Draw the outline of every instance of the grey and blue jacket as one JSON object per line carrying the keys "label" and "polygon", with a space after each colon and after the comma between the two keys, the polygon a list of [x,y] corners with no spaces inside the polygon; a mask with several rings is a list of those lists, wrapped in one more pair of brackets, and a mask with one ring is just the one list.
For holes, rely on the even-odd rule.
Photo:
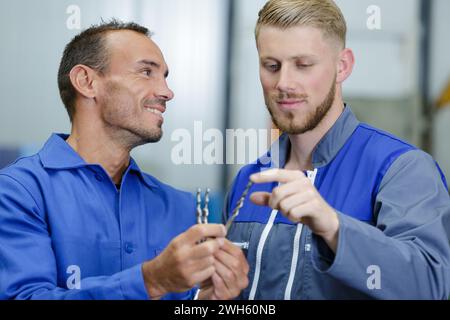
{"label": "grey and blue jacket", "polygon": [[[340,224],[336,255],[332,252],[321,238],[312,233],[306,225],[294,224],[272,208],[255,205],[246,199],[245,203],[228,234],[228,238],[243,249],[250,264],[249,285],[238,298],[243,299],[448,299],[450,292],[450,248],[449,244],[450,224],[450,199],[445,178],[435,161],[426,153],[385,132],[359,122],[347,105],[341,116],[313,151],[313,171],[307,171],[308,176],[322,196],[337,211]],[[275,167],[283,168],[290,149],[289,137],[283,134],[267,153],[254,163],[244,166],[237,175],[228,195],[223,218],[227,219],[245,188],[251,174]],[[252,185],[249,195],[256,191],[270,192],[278,183]]]}

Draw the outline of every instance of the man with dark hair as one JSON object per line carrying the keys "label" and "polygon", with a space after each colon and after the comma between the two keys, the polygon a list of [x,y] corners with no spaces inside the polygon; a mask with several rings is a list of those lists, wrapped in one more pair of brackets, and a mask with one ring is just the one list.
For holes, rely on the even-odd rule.
{"label": "man with dark hair", "polygon": [[76,36],[72,40],[65,48],[60,64],[58,74],[58,84],[61,98],[72,122],[74,112],[76,95],[76,90],[73,86],[70,79],[70,72],[75,65],[79,64],[91,67],[101,74],[105,74],[108,70],[110,56],[107,45],[105,34],[112,31],[123,30],[135,31],[150,38],[151,34],[148,29],[135,23],[123,23],[117,20],[113,19],[109,22],[87,29]]}
{"label": "man with dark hair", "polygon": [[239,201],[250,179],[254,184],[248,192],[251,201],[246,201],[228,234],[228,238],[245,247],[250,267],[249,278],[250,284],[239,297],[243,299],[447,299],[450,293],[450,259],[449,236],[450,200],[444,176],[432,158],[422,151],[388,133],[359,122],[348,105],[343,102],[342,84],[351,74],[354,63],[354,54],[346,45],[346,23],[341,11],[332,0],[269,0],[260,12],[256,28],[256,43],[259,55],[260,77],[266,104],[273,121],[284,133],[267,155],[272,160],[269,164],[266,157],[241,169],[235,180],[227,201],[226,219]]}
{"label": "man with dark hair", "polygon": [[14,164],[0,171],[0,299],[191,299],[197,294],[199,299],[226,299],[235,297],[247,284],[248,267],[241,250],[225,239],[224,225],[210,224],[195,225],[195,202],[192,195],[177,190],[142,172],[129,154],[135,146],[160,141],[167,102],[174,97],[166,82],[168,69],[160,50],[150,38],[147,29],[133,23],[127,24],[114,21],[89,28],[74,38],[65,49],[58,75],[58,81],[62,99],[68,111],[72,124],[71,135],[54,134],[36,155],[17,160]]}

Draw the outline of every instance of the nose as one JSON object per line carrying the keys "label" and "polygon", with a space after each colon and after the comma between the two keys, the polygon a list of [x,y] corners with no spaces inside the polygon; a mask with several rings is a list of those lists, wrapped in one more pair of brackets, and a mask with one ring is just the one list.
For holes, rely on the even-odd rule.
{"label": "nose", "polygon": [[287,66],[285,65],[280,69],[279,76],[276,87],[279,91],[286,92],[290,92],[295,91],[296,87],[296,81],[294,72]]}
{"label": "nose", "polygon": [[172,100],[174,96],[174,92],[168,87],[166,79],[163,79],[159,88],[158,89],[157,94],[158,98],[164,100],[164,101],[168,101]]}

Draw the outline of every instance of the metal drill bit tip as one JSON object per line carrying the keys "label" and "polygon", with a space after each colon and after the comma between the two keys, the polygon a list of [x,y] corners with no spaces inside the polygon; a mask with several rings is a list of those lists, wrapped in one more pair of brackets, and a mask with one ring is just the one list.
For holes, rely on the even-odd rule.
{"label": "metal drill bit tip", "polygon": [[209,197],[210,192],[210,188],[207,188],[204,196],[204,204],[202,208],[202,189],[198,187],[196,195],[196,213],[197,223],[200,224],[208,224],[209,209],[210,195]]}
{"label": "metal drill bit tip", "polygon": [[226,223],[225,228],[226,226],[226,231],[228,232],[233,222],[238,215],[239,214],[239,210],[243,207],[245,199],[250,189],[254,183],[251,181],[249,181],[236,206],[231,215]]}
{"label": "metal drill bit tip", "polygon": [[208,187],[206,190],[204,201],[204,206],[202,211],[203,213],[203,223],[206,224],[208,223],[209,209],[209,203],[210,199],[209,196],[210,190]]}
{"label": "metal drill bit tip", "polygon": [[241,197],[241,198],[243,201],[246,197],[251,187],[254,183],[251,181],[249,181]]}
{"label": "metal drill bit tip", "polygon": [[196,200],[196,216],[197,224],[201,224],[202,222],[202,217],[201,200],[201,189],[199,188],[197,189]]}

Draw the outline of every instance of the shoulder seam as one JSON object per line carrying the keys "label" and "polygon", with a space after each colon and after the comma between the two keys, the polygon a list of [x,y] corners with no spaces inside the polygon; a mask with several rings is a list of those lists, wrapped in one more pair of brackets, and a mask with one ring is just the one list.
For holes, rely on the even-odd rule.
{"label": "shoulder seam", "polygon": [[402,139],[399,138],[384,132],[384,131],[374,128],[364,123],[360,123],[359,126],[359,127],[363,127],[361,128],[371,131],[387,138],[389,138],[410,147],[414,150],[418,150],[418,148],[410,143],[402,140]]}
{"label": "shoulder seam", "polygon": [[9,164],[1,169],[1,171],[2,171],[11,167],[16,164],[20,161],[25,160],[36,157],[37,155],[39,158],[39,155],[40,154],[36,153],[32,155],[21,156],[19,157]]}
{"label": "shoulder seam", "polygon": [[40,211],[42,211],[42,210],[38,204],[38,203],[35,198],[29,190],[19,181],[13,177],[9,175],[4,173],[0,173],[0,176],[4,176],[9,178],[13,181],[15,182],[23,188],[29,195],[32,198],[35,203],[35,204]]}

